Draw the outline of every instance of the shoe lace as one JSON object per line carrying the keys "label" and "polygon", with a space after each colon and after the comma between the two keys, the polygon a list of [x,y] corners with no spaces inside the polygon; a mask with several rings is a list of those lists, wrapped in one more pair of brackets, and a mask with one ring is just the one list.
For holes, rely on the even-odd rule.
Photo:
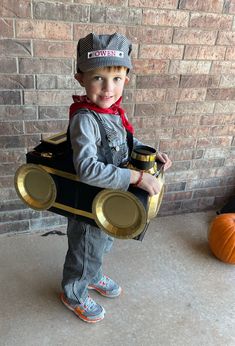
{"label": "shoe lace", "polygon": [[85,301],[83,305],[86,310],[92,310],[96,305],[95,301],[89,296],[88,296]]}
{"label": "shoe lace", "polygon": [[108,286],[110,281],[110,278],[105,275],[104,274],[99,282],[100,285],[104,286]]}

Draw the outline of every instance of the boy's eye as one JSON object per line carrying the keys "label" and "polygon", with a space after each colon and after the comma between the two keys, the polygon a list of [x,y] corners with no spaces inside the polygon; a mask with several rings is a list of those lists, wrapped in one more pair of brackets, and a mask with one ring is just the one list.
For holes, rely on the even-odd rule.
{"label": "boy's eye", "polygon": [[103,78],[99,76],[95,76],[94,79],[94,80],[101,81],[102,79]]}
{"label": "boy's eye", "polygon": [[120,81],[121,79],[121,77],[115,77],[114,80],[116,81]]}

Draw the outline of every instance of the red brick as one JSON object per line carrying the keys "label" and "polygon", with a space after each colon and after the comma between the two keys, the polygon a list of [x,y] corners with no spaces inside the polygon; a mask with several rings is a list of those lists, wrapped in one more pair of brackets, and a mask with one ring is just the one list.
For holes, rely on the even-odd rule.
{"label": "red brick", "polygon": [[150,117],[156,115],[170,115],[175,113],[175,104],[167,103],[148,103],[144,104],[137,104],[136,107],[135,112],[135,116],[139,116]]}
{"label": "red brick", "polygon": [[34,52],[34,56],[49,57],[62,57],[75,58],[76,56],[76,44],[72,42],[42,41],[33,41]]}
{"label": "red brick", "polygon": [[196,127],[178,128],[174,128],[173,133],[173,138],[191,138],[191,137],[195,138],[199,138],[205,136],[209,136],[211,132],[211,131],[210,127],[205,127],[199,126],[201,127]]}
{"label": "red brick", "polygon": [[106,6],[127,6],[127,0],[81,0],[75,0],[72,2],[81,4],[81,3],[93,5]]}
{"label": "red brick", "polygon": [[160,208],[158,215],[161,216],[168,215],[177,214],[181,212],[181,201],[175,202],[170,202],[164,203],[164,198],[163,196],[163,201]]}
{"label": "red brick", "polygon": [[217,37],[217,31],[206,30],[192,29],[175,29],[173,37],[173,43],[182,44],[186,44],[193,45],[191,44],[208,45],[214,45]]}
{"label": "red brick", "polygon": [[[196,160],[192,161],[191,169],[200,169],[203,167],[211,168],[218,167],[222,166],[224,162],[224,159],[218,158],[214,159],[210,159],[212,160],[206,159]],[[187,183],[187,187],[189,190],[191,185],[191,188],[202,187],[208,187],[208,184],[213,186],[213,182],[215,187],[216,186],[219,184],[219,185],[223,185],[218,180],[218,178],[215,179],[209,179],[208,178],[209,182],[204,182],[200,181],[200,183],[194,182],[194,187],[193,184]]]}
{"label": "red brick", "polygon": [[181,0],[179,6],[180,9],[189,10],[209,12],[222,12],[223,6],[223,0]]}
{"label": "red brick", "polygon": [[214,107],[214,103],[212,102],[194,102],[190,103],[184,102],[179,102],[177,106],[176,113],[177,114],[208,114],[213,113]]}
{"label": "red brick", "polygon": [[235,74],[235,62],[233,61],[213,61],[210,73],[213,74]]}
{"label": "red brick", "polygon": [[48,119],[46,120],[53,119],[68,119],[68,106],[39,106],[38,109],[38,118],[41,119]]}
{"label": "red brick", "polygon": [[[171,172],[175,172],[189,170],[191,165],[191,161],[187,160],[189,161],[184,160],[183,162],[182,160],[177,162],[175,159],[174,155],[173,158],[174,156],[173,165],[171,167]],[[168,155],[169,157],[169,152]]]}
{"label": "red brick", "polygon": [[[0,180],[0,189],[8,188],[12,188],[12,187],[14,183],[13,176],[14,175],[10,176],[6,175],[8,176],[2,176]],[[2,208],[1,211],[2,213]],[[1,216],[1,212],[0,214]]]}
{"label": "red brick", "polygon": [[181,78],[180,83],[180,87],[185,88],[198,88],[215,87],[219,86],[220,78],[220,76],[215,75],[211,75],[205,74],[207,75],[182,75]]}
{"label": "red brick", "polygon": [[201,121],[200,122],[201,125],[211,125],[228,124],[234,124],[235,122],[235,114],[224,114],[223,116],[214,114],[212,115],[205,115],[201,117]]}
{"label": "red brick", "polygon": [[37,89],[41,90],[48,89],[72,89],[72,90],[76,89],[82,92],[82,89],[78,83],[72,75],[57,75],[59,76],[53,75],[37,75],[36,84],[37,82]]}
{"label": "red brick", "polygon": [[66,130],[68,124],[67,120],[53,120],[47,121],[42,120],[38,121],[29,121],[25,122],[25,128],[26,134],[28,134],[35,133],[33,134],[40,133],[51,133],[60,132]]}
{"label": "red brick", "polygon": [[168,151],[169,156],[174,162],[176,161],[180,161],[196,159],[201,159],[203,155],[203,150],[187,149],[186,150],[174,151],[175,150]]}
{"label": "red brick", "polygon": [[186,126],[199,125],[200,121],[201,115],[192,115],[189,113],[191,115],[172,116],[174,117],[168,116],[163,116],[161,119],[161,126],[175,128],[181,126]]}
{"label": "red brick", "polygon": [[184,47],[179,45],[140,45],[139,57],[143,59],[143,58],[156,59],[180,59],[183,57],[183,53]]}
{"label": "red brick", "polygon": [[235,101],[217,101],[215,105],[215,111],[214,109],[215,114],[228,114],[234,113],[235,107]]}
{"label": "red brick", "polygon": [[173,32],[173,28],[163,28],[159,27],[155,28],[156,27],[142,26],[132,26],[126,28],[126,33],[127,37],[131,40],[132,43],[142,44],[156,44],[171,43]]}
{"label": "red brick", "polygon": [[192,13],[190,19],[190,27],[195,27],[204,29],[209,28],[207,29],[224,30],[230,30],[232,26],[233,18],[233,16],[229,15],[223,15],[208,13]]}
{"label": "red brick", "polygon": [[219,196],[223,196],[225,193],[225,188],[223,187],[215,187],[211,188],[207,188],[202,190],[194,191],[194,197],[196,198],[200,197],[213,196],[211,197]]}
{"label": "red brick", "polygon": [[148,7],[150,8],[175,9],[177,8],[178,0],[129,0],[129,6],[136,7]]}
{"label": "red brick", "polygon": [[235,87],[235,74],[233,75],[228,74],[230,75],[225,74],[227,75],[221,75],[221,78],[219,86],[222,87]]}
{"label": "red brick", "polygon": [[[195,189],[212,187],[223,186],[229,184],[230,179],[228,178],[221,179],[216,177],[216,178],[205,179],[201,180],[195,180],[187,182],[187,189],[191,190]],[[213,167],[219,167],[223,161],[223,159],[206,159],[208,160],[202,159],[204,160],[197,160],[193,162],[193,166],[195,166],[195,168],[200,168],[204,166]]]}
{"label": "red brick", "polygon": [[1,0],[0,9],[0,16],[3,17],[21,18],[26,17],[30,17],[31,15],[31,1],[29,0],[17,1],[19,0]]}
{"label": "red brick", "polygon": [[132,61],[135,73],[138,74],[150,75],[159,74],[163,74],[167,73],[168,69],[169,62],[167,60],[151,59],[133,59]]}
{"label": "red brick", "polygon": [[167,101],[201,101],[205,100],[206,94],[206,89],[200,88],[201,89],[189,88],[177,89],[173,88],[171,89],[167,89],[166,100]]}
{"label": "red brick", "polygon": [[235,47],[227,47],[226,56],[225,55],[225,60],[235,60]]}
{"label": "red brick", "polygon": [[226,13],[228,13],[235,14],[235,4],[234,0],[225,0],[224,11]]}
{"label": "red brick", "polygon": [[141,103],[152,102],[154,99],[154,102],[163,102],[165,97],[165,90],[163,89],[137,89],[135,93],[135,102],[137,103]]}
{"label": "red brick", "polygon": [[67,91],[66,90],[60,91],[62,90],[56,91],[42,91],[38,90],[40,91],[25,91],[25,104],[28,105],[53,105],[51,104],[60,105],[70,105],[71,103],[71,90]]}
{"label": "red brick", "polygon": [[43,21],[29,20],[16,20],[16,36],[21,38],[44,39],[51,40],[49,39],[60,40],[72,40],[71,27],[72,24],[68,23],[52,22]]}
{"label": "red brick", "polygon": [[212,209],[214,205],[215,197],[205,197],[203,198],[193,199],[189,201],[182,201],[181,209],[181,213],[188,212],[203,211]]}
{"label": "red brick", "polygon": [[169,88],[178,87],[179,81],[179,76],[173,75],[164,75],[160,76],[138,76],[137,79],[136,84],[136,88],[142,89],[147,88],[145,89],[151,88],[149,89],[156,88]]}
{"label": "red brick", "polygon": [[176,10],[178,11],[164,10],[144,9],[143,11],[143,15],[142,24],[145,25],[169,26],[180,27],[187,27],[188,25],[189,17],[189,13],[182,11]]}
{"label": "red brick", "polygon": [[231,145],[232,137],[224,136],[226,137],[214,137],[198,138],[197,141],[197,148],[217,147],[228,147]]}
{"label": "red brick", "polygon": [[[158,125],[156,129],[155,127],[155,134],[156,138],[161,139],[168,139],[172,138],[172,130],[173,132],[172,128],[159,128],[159,127]],[[158,147],[157,145],[156,147]]]}
{"label": "red brick", "polygon": [[222,88],[224,89],[214,88],[216,89],[212,88],[214,89],[209,89],[207,90],[207,94],[206,99],[209,100],[234,100],[235,98],[235,88]]}
{"label": "red brick", "polygon": [[0,38],[10,38],[14,36],[13,25],[13,20],[0,18]]}
{"label": "red brick", "polygon": [[235,45],[235,32],[227,31],[220,31],[218,35],[217,44],[226,45],[231,45],[231,46]]}
{"label": "red brick", "polygon": [[196,143],[196,139],[192,138],[185,138],[181,139],[177,139],[165,140],[166,139],[160,140],[160,146],[159,150],[162,151],[166,151],[174,149],[174,150],[178,149],[178,150],[182,149],[191,148],[195,147]]}
{"label": "red brick", "polygon": [[0,153],[0,161],[3,163],[21,163],[25,162],[25,153],[21,150],[1,150]]}
{"label": "red brick", "polygon": [[9,56],[16,57],[14,56],[20,57],[31,56],[32,54],[31,49],[31,45],[30,40],[17,40],[9,39],[5,39],[0,41],[0,55],[3,56]]}
{"label": "red brick", "polygon": [[52,20],[74,22],[88,22],[90,14],[88,5],[73,4],[67,3],[65,4],[58,2],[39,1],[41,2],[33,2],[33,16],[35,19]]}
{"label": "red brick", "polygon": [[226,47],[216,46],[186,46],[184,55],[184,59],[190,59],[209,60],[222,60],[224,59]]}
{"label": "red brick", "polygon": [[97,34],[108,34],[116,32],[118,32],[122,34],[126,34],[126,28],[125,26],[114,24],[116,25],[106,24],[78,24],[74,23],[73,26],[73,40],[75,40],[76,41],[92,32],[94,32]]}
{"label": "red brick", "polygon": [[232,142],[233,138],[233,136],[230,136],[230,137],[226,135],[227,136],[214,137],[212,140],[212,146],[221,147],[231,147]]}
{"label": "red brick", "polygon": [[0,136],[0,146],[5,149],[15,149],[16,147],[17,151],[19,148],[26,149],[24,148],[35,147],[40,141],[40,136],[39,134],[27,135],[22,135],[22,134],[18,136],[14,135],[15,136]]}
{"label": "red brick", "polygon": [[124,25],[122,24],[131,25],[137,25],[141,24],[142,13],[141,9],[133,8],[127,8],[121,7],[109,8],[109,6],[106,10],[106,23],[119,24]]}
{"label": "red brick", "polygon": [[72,73],[72,60],[68,59],[43,59],[33,58],[35,59],[27,58],[20,58],[19,61],[19,69],[20,73],[39,74],[43,73],[46,74],[70,74]]}
{"label": "red brick", "polygon": [[235,132],[235,125],[233,124],[227,125],[229,124],[226,124],[222,126],[215,126],[211,127],[211,130],[212,136],[216,137],[217,136],[233,136]]}
{"label": "red brick", "polygon": [[3,89],[19,89],[34,88],[34,79],[32,75],[16,75],[10,74],[12,75],[2,75],[0,81],[0,88]]}
{"label": "red brick", "polygon": [[7,121],[20,120],[25,120],[30,119],[32,120],[37,118],[37,111],[36,107],[21,105],[23,106],[7,105],[5,106],[0,106],[0,119],[3,120]]}
{"label": "red brick", "polygon": [[19,163],[13,162],[15,163],[5,163],[0,165],[0,176],[13,176],[18,168],[19,167]]}
{"label": "red brick", "polygon": [[[183,191],[185,190],[186,182],[179,182],[181,183],[172,184],[168,184],[166,183],[165,187],[165,191],[168,192]],[[174,166],[176,163],[177,162],[174,162]]]}
{"label": "red brick", "polygon": [[2,90],[4,91],[0,91],[0,104],[5,105],[17,105],[21,104],[21,95],[20,91],[6,90]]}
{"label": "red brick", "polygon": [[192,197],[192,191],[180,191],[182,192],[167,193],[165,196],[164,201],[171,201],[184,200],[191,199]]}
{"label": "red brick", "polygon": [[16,59],[14,58],[5,57],[1,57],[0,60],[0,73],[6,73],[6,70],[9,73],[16,73],[17,71]]}
{"label": "red brick", "polygon": [[169,72],[175,74],[207,74],[210,72],[211,62],[209,61],[192,61],[176,60],[174,61],[175,60],[171,61],[169,69]]}

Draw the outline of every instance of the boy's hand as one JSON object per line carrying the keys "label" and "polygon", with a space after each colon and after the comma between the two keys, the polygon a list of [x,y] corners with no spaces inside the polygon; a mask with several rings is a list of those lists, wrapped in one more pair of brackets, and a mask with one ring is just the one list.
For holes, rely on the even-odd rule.
{"label": "boy's hand", "polygon": [[138,187],[148,192],[150,196],[151,196],[155,195],[159,193],[161,189],[161,187],[157,179],[152,175],[148,173],[144,173],[141,181],[138,185]]}
{"label": "boy's hand", "polygon": [[159,193],[161,189],[161,187],[157,179],[152,175],[148,173],[137,171],[131,170],[131,184],[135,184],[134,185],[139,181],[140,182],[136,185],[140,188],[148,192],[150,196],[151,196],[155,195]]}
{"label": "boy's hand", "polygon": [[171,167],[172,163],[172,162],[169,158],[167,154],[159,152],[156,156],[156,159],[164,163],[163,170],[165,171],[169,168]]}

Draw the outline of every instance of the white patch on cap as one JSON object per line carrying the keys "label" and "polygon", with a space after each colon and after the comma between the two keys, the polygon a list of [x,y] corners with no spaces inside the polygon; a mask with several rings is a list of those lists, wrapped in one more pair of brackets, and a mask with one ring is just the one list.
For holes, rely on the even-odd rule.
{"label": "white patch on cap", "polygon": [[99,58],[111,57],[124,58],[124,53],[122,51],[112,50],[96,50],[98,51],[94,51],[88,52],[88,56],[87,54],[88,59],[100,57]]}

